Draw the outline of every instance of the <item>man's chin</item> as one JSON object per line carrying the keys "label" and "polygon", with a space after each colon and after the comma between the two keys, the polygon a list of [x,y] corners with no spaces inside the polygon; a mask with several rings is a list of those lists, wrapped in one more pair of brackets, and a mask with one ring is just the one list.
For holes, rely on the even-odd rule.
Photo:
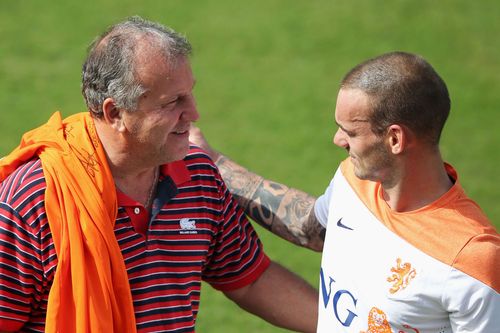
{"label": "man's chin", "polygon": [[357,178],[361,180],[379,182],[380,180],[376,175],[375,173],[369,173],[365,171],[361,170],[358,168],[354,167],[354,173]]}
{"label": "man's chin", "polygon": [[366,179],[365,175],[361,173],[355,169],[354,168],[354,173],[356,177],[362,180],[366,180]]}
{"label": "man's chin", "polygon": [[353,167],[355,176],[358,178],[362,180],[369,180],[369,178],[367,174],[354,163],[353,162]]}

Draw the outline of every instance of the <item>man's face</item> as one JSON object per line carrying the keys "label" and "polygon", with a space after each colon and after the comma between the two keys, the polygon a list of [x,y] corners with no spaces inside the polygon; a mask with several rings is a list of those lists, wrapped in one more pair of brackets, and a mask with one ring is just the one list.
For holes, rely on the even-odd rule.
{"label": "man's face", "polygon": [[178,59],[175,66],[169,65],[165,60],[164,55],[154,54],[149,57],[144,57],[142,63],[137,68],[137,73],[143,85],[147,90],[139,99],[137,110],[132,112],[126,112],[124,118],[127,129],[126,136],[128,148],[133,154],[148,164],[163,164],[185,158],[189,148],[189,132],[190,124],[199,118],[193,93],[194,80],[190,65],[187,59]]}
{"label": "man's face", "polygon": [[373,133],[369,120],[369,115],[371,111],[370,100],[369,96],[360,90],[356,89],[341,89],[338,94],[335,115],[335,121],[339,127],[334,137],[334,143],[338,146],[346,149],[354,166],[355,173],[357,178],[383,182],[390,174],[394,159],[385,143],[385,136],[380,137]]}

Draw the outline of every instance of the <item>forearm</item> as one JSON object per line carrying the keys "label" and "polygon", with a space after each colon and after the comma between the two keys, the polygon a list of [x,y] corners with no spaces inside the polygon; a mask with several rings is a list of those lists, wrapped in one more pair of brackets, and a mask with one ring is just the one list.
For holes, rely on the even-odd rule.
{"label": "forearm", "polygon": [[216,163],[228,188],[251,219],[279,236],[296,244],[318,251],[322,250],[324,240],[325,230],[317,220],[314,213],[314,206],[316,199],[306,193],[266,179],[249,171],[223,155],[216,154]]}
{"label": "forearm", "polygon": [[225,295],[238,304],[241,308],[262,318],[272,324],[290,330],[301,332],[316,332],[318,308],[318,292],[303,279],[273,261],[268,269],[263,273],[259,279],[249,286],[234,291],[226,292]]}

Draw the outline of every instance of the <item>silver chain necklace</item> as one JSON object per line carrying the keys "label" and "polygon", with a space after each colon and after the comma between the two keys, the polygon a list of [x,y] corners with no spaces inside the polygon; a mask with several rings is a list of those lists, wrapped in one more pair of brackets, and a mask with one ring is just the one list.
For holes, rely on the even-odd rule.
{"label": "silver chain necklace", "polygon": [[144,205],[145,209],[149,208],[152,203],[159,178],[159,167],[157,167],[155,171],[155,173],[152,185],[151,186],[147,199]]}

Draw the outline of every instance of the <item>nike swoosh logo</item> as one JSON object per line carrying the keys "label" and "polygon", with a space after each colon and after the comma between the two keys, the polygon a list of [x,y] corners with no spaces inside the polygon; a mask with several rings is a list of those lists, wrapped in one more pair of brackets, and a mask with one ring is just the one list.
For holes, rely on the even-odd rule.
{"label": "nike swoosh logo", "polygon": [[341,222],[342,220],[342,218],[340,218],[337,222],[337,226],[345,229],[352,230],[353,230],[353,229],[347,226]]}

